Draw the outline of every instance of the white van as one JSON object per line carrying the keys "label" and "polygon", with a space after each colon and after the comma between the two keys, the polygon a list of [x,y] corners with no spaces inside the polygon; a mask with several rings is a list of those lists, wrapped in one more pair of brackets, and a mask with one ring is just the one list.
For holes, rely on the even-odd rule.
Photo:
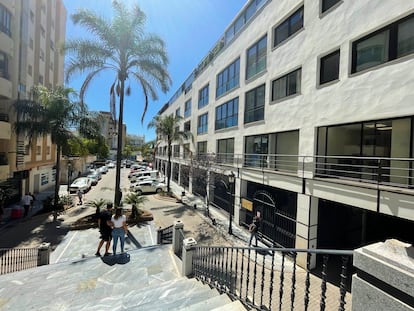
{"label": "white van", "polygon": [[145,171],[138,171],[133,173],[130,177],[130,182],[135,182],[138,178],[142,179],[139,177],[145,177],[143,176],[150,178],[158,179],[160,178],[160,174],[158,170],[149,170]]}

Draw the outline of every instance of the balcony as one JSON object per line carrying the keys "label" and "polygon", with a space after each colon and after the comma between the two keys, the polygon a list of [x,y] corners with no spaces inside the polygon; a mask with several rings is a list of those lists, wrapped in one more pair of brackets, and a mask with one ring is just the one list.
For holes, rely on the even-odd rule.
{"label": "balcony", "polygon": [[10,140],[11,136],[11,125],[9,122],[8,114],[0,113],[0,139],[3,139]]}

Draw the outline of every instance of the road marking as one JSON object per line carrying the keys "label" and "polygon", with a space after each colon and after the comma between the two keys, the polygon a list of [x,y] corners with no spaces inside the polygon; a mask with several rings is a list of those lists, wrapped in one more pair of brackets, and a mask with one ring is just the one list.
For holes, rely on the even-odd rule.
{"label": "road marking", "polygon": [[72,241],[75,237],[77,235],[78,231],[75,231],[73,235],[70,239],[65,247],[61,253],[55,261],[55,263],[59,262],[60,259],[63,255],[67,249],[70,245]]}

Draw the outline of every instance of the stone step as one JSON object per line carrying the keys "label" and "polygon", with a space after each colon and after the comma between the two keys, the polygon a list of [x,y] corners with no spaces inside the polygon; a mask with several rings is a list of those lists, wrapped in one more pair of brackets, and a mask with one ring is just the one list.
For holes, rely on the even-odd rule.
{"label": "stone step", "polygon": [[[217,291],[217,295],[213,297],[191,305],[181,310],[186,311],[208,311],[225,305],[232,302],[230,298],[225,294],[219,294]],[[211,289],[211,291],[215,291],[215,289]]]}

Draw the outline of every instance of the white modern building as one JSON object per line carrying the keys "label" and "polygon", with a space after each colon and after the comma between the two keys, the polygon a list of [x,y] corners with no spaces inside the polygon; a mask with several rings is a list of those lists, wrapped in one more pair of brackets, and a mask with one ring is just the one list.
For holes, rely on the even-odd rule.
{"label": "white modern building", "polygon": [[[208,198],[211,204],[233,215],[233,220],[243,225],[250,224],[253,215],[260,214],[262,239],[272,245],[301,248],[351,249],[388,238],[413,242],[414,216],[414,161],[414,1],[398,0],[387,1],[311,0],[249,0],[216,44],[162,109],[160,115],[180,114],[184,117],[180,129],[192,131],[195,140],[173,145],[171,175],[173,180],[192,192]],[[158,168],[166,171],[168,150],[165,144],[160,144],[156,154]],[[232,172],[236,175],[234,188],[228,182],[228,175]],[[226,189],[234,189],[234,206]]]}

